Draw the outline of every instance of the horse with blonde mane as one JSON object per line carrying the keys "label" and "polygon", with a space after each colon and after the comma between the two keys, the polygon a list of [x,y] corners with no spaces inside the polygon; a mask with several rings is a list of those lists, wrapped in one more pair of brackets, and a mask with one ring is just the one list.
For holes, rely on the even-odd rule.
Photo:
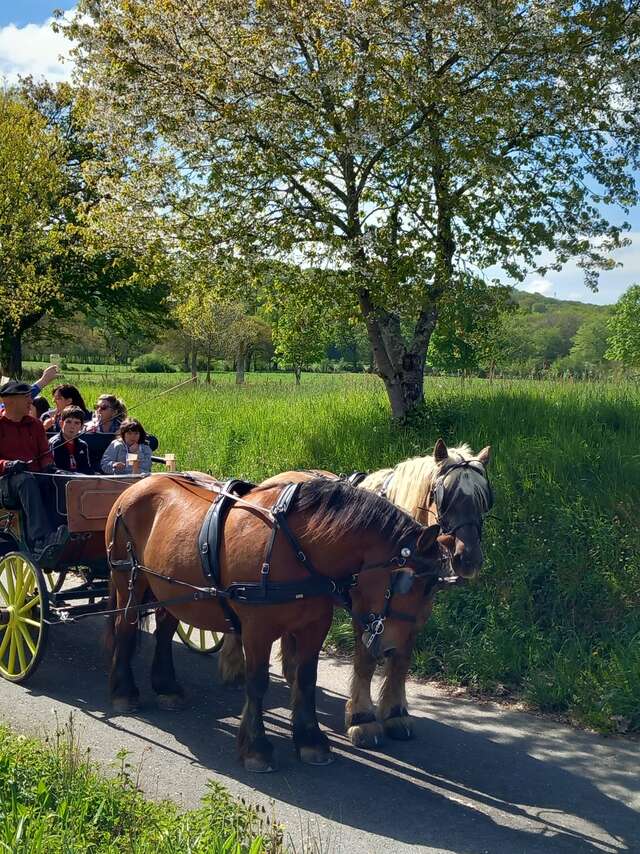
{"label": "horse with blonde mane", "polygon": [[[372,472],[358,486],[384,497],[423,524],[440,523],[442,534],[439,541],[448,543],[450,575],[447,579],[432,578],[426,588],[418,620],[405,644],[385,659],[383,680],[376,708],[371,695],[371,682],[377,663],[366,651],[358,626],[354,625],[355,647],[351,694],[345,709],[345,724],[350,741],[358,747],[378,747],[386,736],[398,740],[413,738],[414,729],[406,698],[405,684],[417,635],[431,615],[437,591],[477,575],[484,561],[481,544],[483,518],[492,505],[493,497],[486,470],[491,458],[491,449],[489,445],[475,455],[467,444],[448,449],[443,440],[439,438],[431,455],[409,459],[393,467]],[[226,635],[219,659],[219,672],[223,681],[232,682],[244,676],[244,662],[241,643],[233,635]],[[283,675],[291,685],[296,665],[296,640],[286,634],[281,640]],[[286,472],[287,479],[303,481],[319,475],[336,479],[333,473],[317,470],[312,472]]]}

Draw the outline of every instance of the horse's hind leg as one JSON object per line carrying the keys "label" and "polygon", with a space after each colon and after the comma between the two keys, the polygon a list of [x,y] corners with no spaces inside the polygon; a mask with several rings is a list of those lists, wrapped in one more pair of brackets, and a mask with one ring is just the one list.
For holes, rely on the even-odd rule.
{"label": "horse's hind leg", "polygon": [[155,615],[156,625],[155,633],[156,645],[151,674],[152,688],[156,692],[159,707],[170,711],[182,708],[184,701],[184,693],[182,688],[176,680],[173,659],[173,637],[179,620],[163,608],[159,608]]}
{"label": "horse's hind leg", "polygon": [[356,625],[355,633],[354,668],[351,686],[351,696],[346,705],[345,712],[345,724],[348,738],[357,747],[371,748],[380,746],[384,739],[384,732],[382,724],[376,719],[375,709],[371,696],[371,683],[376,666],[376,662],[363,645],[360,634],[361,630]]}
{"label": "horse's hind leg", "polygon": [[403,648],[398,648],[386,662],[383,682],[378,700],[378,717],[384,729],[385,734],[394,740],[408,740],[414,737],[414,732],[412,720],[408,713],[405,686],[412,653],[415,642],[415,635],[413,633]]}
{"label": "horse's hind leg", "polygon": [[263,719],[263,700],[269,685],[269,661],[273,640],[254,634],[243,625],[243,643],[246,664],[245,679],[246,700],[238,734],[238,750],[246,770],[262,773],[276,770],[276,765],[273,755],[273,745],[266,737]]}
{"label": "horse's hind leg", "polygon": [[332,614],[330,610],[327,615],[295,635],[295,674],[292,687],[292,720],[293,738],[298,756],[303,762],[314,765],[326,765],[333,761],[327,736],[321,730],[318,723],[316,711],[316,691],[318,660],[321,647],[330,626]]}

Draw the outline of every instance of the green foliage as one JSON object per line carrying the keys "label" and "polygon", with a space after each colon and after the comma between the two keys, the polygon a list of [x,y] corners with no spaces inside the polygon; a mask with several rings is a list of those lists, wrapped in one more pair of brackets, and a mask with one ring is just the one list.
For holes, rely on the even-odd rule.
{"label": "green foliage", "polygon": [[619,361],[628,366],[640,367],[640,285],[632,285],[619,300],[609,323],[610,337],[606,358]]}
{"label": "green foliage", "polygon": [[[622,226],[608,224],[601,201],[628,209],[638,198],[632,173],[638,163],[640,137],[637,133],[637,19],[625,1],[579,5],[556,0],[481,6],[476,3],[388,3],[284,2],[237,3],[233,0],[203,0],[194,6],[178,0],[81,0],[67,34],[77,42],[76,66],[88,85],[95,129],[110,150],[101,178],[109,199],[94,212],[95,230],[120,233],[144,243],[161,233],[210,268],[213,256],[233,266],[240,256],[274,258],[344,271],[345,275],[325,278],[326,298],[364,319],[378,371],[385,381],[394,417],[421,406],[424,359],[439,311],[459,290],[459,279],[469,263],[480,270],[499,263],[517,281],[531,268],[544,272],[539,255],[551,253],[556,268],[576,256],[593,286],[599,268],[613,265],[608,252],[625,244]],[[566,355],[559,341],[549,342],[545,359]]]}
{"label": "green foliage", "polygon": [[200,809],[183,813],[171,802],[154,803],[143,798],[136,788],[135,775],[124,752],[118,758],[118,774],[111,780],[99,775],[87,752],[80,752],[71,721],[67,726],[59,729],[48,745],[14,734],[0,726],[0,850],[12,854],[50,854],[55,851],[77,854],[168,854],[186,850],[192,854],[262,854],[282,852],[282,828],[258,811],[234,801],[222,786],[212,783]]}
{"label": "green foliage", "polygon": [[174,367],[170,362],[167,357],[160,353],[154,352],[142,355],[136,358],[133,363],[133,369],[138,373],[171,373],[175,371]]}
{"label": "green foliage", "polygon": [[[245,388],[234,389],[231,376],[218,375],[212,389],[190,387],[144,405],[145,398],[176,381],[175,377],[119,382],[113,374],[108,385],[139,413],[145,424],[159,436],[162,451],[175,451],[181,470],[211,470],[221,478],[235,476],[258,480],[287,469],[324,468],[343,473],[387,467],[406,457],[429,453],[439,435],[451,445],[467,440],[475,450],[491,443],[494,451],[490,472],[496,495],[495,517],[487,519],[483,540],[486,561],[480,577],[473,583],[438,596],[433,616],[421,636],[414,659],[415,672],[490,690],[498,686],[522,692],[538,707],[563,711],[602,730],[640,729],[640,693],[638,639],[640,635],[640,531],[636,523],[640,494],[640,462],[636,451],[640,420],[637,386],[632,383],[493,381],[430,378],[425,387],[427,406],[423,418],[402,429],[392,425],[381,381],[371,375],[310,375],[298,390],[284,377],[252,374]],[[78,374],[78,384],[87,400],[105,385]]]}

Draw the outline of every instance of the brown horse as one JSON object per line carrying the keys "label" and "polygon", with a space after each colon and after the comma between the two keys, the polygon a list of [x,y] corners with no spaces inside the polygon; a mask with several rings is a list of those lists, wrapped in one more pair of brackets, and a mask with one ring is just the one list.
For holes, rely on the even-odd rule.
{"label": "brown horse", "polygon": [[425,580],[440,572],[442,561],[437,524],[426,528],[383,499],[345,483],[319,478],[298,485],[294,494],[287,481],[250,489],[227,511],[219,552],[219,578],[216,591],[203,574],[198,534],[212,502],[213,493],[180,476],[157,475],[127,488],[112,509],[106,527],[107,548],[112,567],[112,604],[110,692],[115,707],[123,712],[134,707],[139,697],[130,666],[138,628],[137,609],[150,599],[163,607],[156,621],[156,647],[152,670],[152,685],[164,707],[175,707],[183,693],[174,673],[171,639],[179,620],[210,631],[227,631],[236,620],[241,626],[245,660],[246,700],[238,736],[239,752],[247,770],[266,771],[274,770],[273,749],[265,734],[261,708],[269,679],[269,660],[273,641],[287,633],[296,641],[296,660],[291,669],[293,738],[300,759],[315,765],[331,762],[328,740],[319,727],[314,706],[318,656],[331,622],[335,595],[349,606],[363,633],[365,644],[373,656],[387,655],[406,645],[422,603]]}
{"label": "brown horse", "polygon": [[[400,646],[385,660],[384,675],[376,710],[371,695],[371,683],[377,662],[365,650],[360,637],[361,633],[355,625],[354,671],[350,698],[346,704],[345,720],[348,736],[355,745],[362,747],[378,746],[386,736],[404,740],[413,737],[413,723],[408,713],[405,684],[417,633],[424,626],[432,611],[436,592],[458,580],[475,576],[482,566],[483,558],[481,543],[482,521],[492,502],[492,495],[486,472],[492,451],[488,446],[475,455],[466,444],[449,450],[441,438],[436,444],[432,455],[409,459],[392,468],[373,472],[359,484],[362,488],[384,496],[424,525],[437,520],[443,528],[440,543],[449,543],[452,577],[443,583],[434,577],[428,580],[419,617],[404,646]],[[223,681],[233,681],[242,675],[243,661],[241,647],[233,636],[227,635],[220,655],[219,668]],[[285,678],[290,682],[295,668],[295,639],[286,634],[282,639],[282,659]],[[336,479],[332,472],[286,472],[285,478],[304,480],[319,474]]]}

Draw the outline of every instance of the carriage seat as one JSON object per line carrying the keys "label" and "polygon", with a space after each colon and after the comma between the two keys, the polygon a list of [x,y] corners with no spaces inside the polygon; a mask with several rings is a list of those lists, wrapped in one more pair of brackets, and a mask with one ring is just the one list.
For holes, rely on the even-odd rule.
{"label": "carriage seat", "polygon": [[108,515],[117,498],[132,484],[146,476],[141,474],[120,475],[116,478],[105,476],[70,477],[66,485],[66,505],[69,531],[74,532],[85,532],[100,531],[104,532]]}

